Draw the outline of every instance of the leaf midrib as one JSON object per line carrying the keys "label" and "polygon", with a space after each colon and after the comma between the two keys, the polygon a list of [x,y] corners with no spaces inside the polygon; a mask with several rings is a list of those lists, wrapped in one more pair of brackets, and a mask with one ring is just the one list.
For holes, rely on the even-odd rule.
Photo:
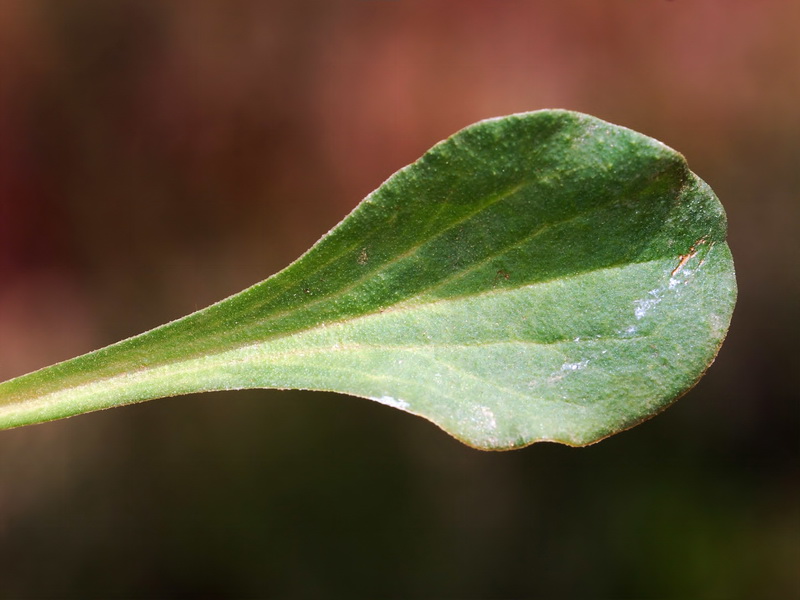
{"label": "leaf midrib", "polygon": [[[263,364],[263,357],[255,356],[236,358],[227,356],[225,360],[214,360],[219,357],[259,347],[263,344],[253,344],[214,355],[207,355],[208,361],[198,365],[198,357],[129,370],[124,373],[64,386],[50,392],[37,396],[19,398],[16,403],[0,406],[0,414],[15,412],[19,404],[24,404],[29,411],[40,405],[46,405],[50,396],[67,395],[82,388],[98,387],[100,393],[109,392],[112,388],[130,386],[133,378],[143,382],[150,378],[183,376],[193,373],[201,373],[231,364]],[[374,344],[339,344],[335,347],[327,346],[269,353],[269,357],[281,358],[309,356],[333,351],[355,352],[381,350],[407,352],[438,363],[462,376],[467,376],[488,386],[523,399],[532,397],[480,377],[434,355],[419,351],[446,348],[477,348],[502,345],[555,346],[566,343],[583,344],[606,342],[610,341],[624,343],[643,340],[647,335],[622,337],[608,336],[584,338],[577,342],[573,339],[561,339],[550,342],[534,340],[498,340],[470,343],[441,343],[435,342],[420,344],[386,345]],[[197,392],[239,389],[233,380],[230,387],[208,386],[199,386],[193,391],[181,391],[178,395]],[[372,375],[357,371],[361,375],[373,379],[391,379],[401,383],[409,380],[385,374]],[[354,372],[356,370],[338,365],[328,365],[327,370]],[[584,408],[583,404],[564,400],[570,404]],[[156,373],[165,369],[166,373]],[[313,389],[303,387],[297,389]],[[275,386],[271,389],[281,389]]]}
{"label": "leaf midrib", "polygon": [[[342,298],[368,280],[388,271],[391,267],[411,257],[452,229],[470,220],[485,209],[510,197],[524,188],[534,184],[535,180],[527,179],[496,195],[493,202],[486,203],[474,211],[438,231],[436,235],[408,248],[401,254],[381,264],[377,269],[367,272],[344,287],[291,308],[269,314],[259,321],[229,329],[224,336],[217,337],[221,342],[238,333],[246,331],[256,325],[264,327],[294,313],[317,305],[329,303]],[[580,211],[563,219],[547,222],[531,233],[508,244],[480,261],[437,281],[431,286],[415,290],[414,296],[426,295],[474,272],[514,248],[530,242],[551,229],[588,216],[626,201],[626,197],[614,195],[606,202],[591,206],[588,210]],[[374,310],[355,315],[350,315],[340,320],[324,322],[330,324],[375,315],[408,307],[416,308],[444,300],[459,300],[468,297],[478,297],[494,289],[462,296],[452,296],[422,303],[414,301],[414,297],[402,299],[392,304],[380,306]],[[296,329],[261,338],[262,342],[309,331],[321,326],[320,321],[308,327]],[[579,275],[631,264],[639,264],[653,261],[639,261],[627,259],[623,262],[596,269],[583,271]],[[502,286],[502,290],[512,290],[537,284],[566,279],[567,275],[548,279],[542,279],[516,287]],[[336,257],[304,277],[308,279],[320,270],[342,258],[347,253],[343,251]],[[289,284],[270,296],[270,300],[291,288]],[[265,303],[259,303],[247,308],[249,313],[262,307]],[[667,169],[658,173],[660,177],[672,165],[667,165]],[[361,245],[356,243],[348,251]],[[297,281],[290,283],[297,285]]]}

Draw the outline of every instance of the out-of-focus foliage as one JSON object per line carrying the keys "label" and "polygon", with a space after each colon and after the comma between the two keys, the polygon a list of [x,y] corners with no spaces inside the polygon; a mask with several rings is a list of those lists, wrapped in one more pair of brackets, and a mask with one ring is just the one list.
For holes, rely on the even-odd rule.
{"label": "out-of-focus foliage", "polygon": [[203,306],[284,267],[395,169],[453,131],[483,117],[548,107],[581,110],[649,134],[680,150],[726,204],[741,293],[731,332],[714,368],[690,396],[652,423],[581,451],[541,445],[514,455],[483,455],[462,447],[428,425],[364,401],[330,403],[326,396],[263,392],[177,399],[2,434],[0,441],[0,592],[5,596],[335,596],[644,596],[789,597],[797,592],[800,525],[798,462],[797,340],[800,123],[800,4],[788,2],[568,0],[556,3],[469,0],[319,1],[172,3],[22,0],[3,3],[0,22],[0,374],[5,379],[124,337]]}

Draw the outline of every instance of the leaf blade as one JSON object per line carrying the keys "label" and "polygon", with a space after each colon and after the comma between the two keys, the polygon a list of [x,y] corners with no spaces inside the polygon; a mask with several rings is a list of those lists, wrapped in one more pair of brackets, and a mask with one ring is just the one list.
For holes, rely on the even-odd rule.
{"label": "leaf blade", "polygon": [[[0,421],[13,425],[50,414],[57,417],[115,404],[189,392],[254,387],[321,389],[363,396],[426,417],[469,445],[490,449],[512,448],[545,439],[576,445],[590,443],[632,425],[661,410],[695,382],[715,356],[728,325],[735,300],[734,266],[725,242],[725,213],[711,190],[689,170],[682,156],[653,139],[584,115],[562,111],[540,111],[480,122],[436,145],[418,161],[396,173],[300,259],[275,276],[205,310],[109,348],[0,385]],[[675,339],[665,322],[698,347],[684,370]],[[657,356],[641,345],[635,354],[626,349],[646,324],[649,328],[644,345],[659,341]],[[618,362],[603,363],[586,340],[601,340]],[[625,389],[626,403],[613,403],[606,396]]]}

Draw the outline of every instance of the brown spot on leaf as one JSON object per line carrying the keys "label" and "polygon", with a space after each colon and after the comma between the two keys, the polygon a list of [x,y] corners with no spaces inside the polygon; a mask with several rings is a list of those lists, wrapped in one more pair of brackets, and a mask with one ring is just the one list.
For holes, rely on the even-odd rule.
{"label": "brown spot on leaf", "polygon": [[496,285],[500,279],[508,280],[510,279],[510,275],[507,271],[503,269],[498,269],[494,278],[493,284]]}
{"label": "brown spot on leaf", "polygon": [[706,238],[702,238],[695,243],[695,244],[691,246],[687,254],[679,256],[679,262],[677,266],[671,271],[671,276],[673,276],[681,270],[689,260],[691,260],[697,253],[698,247],[706,243]]}

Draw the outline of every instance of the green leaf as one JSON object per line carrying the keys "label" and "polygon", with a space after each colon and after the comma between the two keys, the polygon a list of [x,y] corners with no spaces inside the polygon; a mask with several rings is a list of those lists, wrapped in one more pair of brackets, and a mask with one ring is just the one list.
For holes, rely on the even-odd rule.
{"label": "green leaf", "polygon": [[565,111],[540,111],[478,122],[433,147],[421,159],[396,173],[295,263],[265,281],[192,315],[106,348],[0,384],[0,427],[13,427],[144,400],[203,391],[249,388],[292,388],[336,391],[363,397],[424,417],[472,447],[506,450],[546,439],[573,445],[588,444],[639,423],[665,408],[694,384],[713,361],[728,328],[736,296],[733,262],[727,245],[725,212],[709,187],[690,171],[681,155],[651,138],[582,114]]}

